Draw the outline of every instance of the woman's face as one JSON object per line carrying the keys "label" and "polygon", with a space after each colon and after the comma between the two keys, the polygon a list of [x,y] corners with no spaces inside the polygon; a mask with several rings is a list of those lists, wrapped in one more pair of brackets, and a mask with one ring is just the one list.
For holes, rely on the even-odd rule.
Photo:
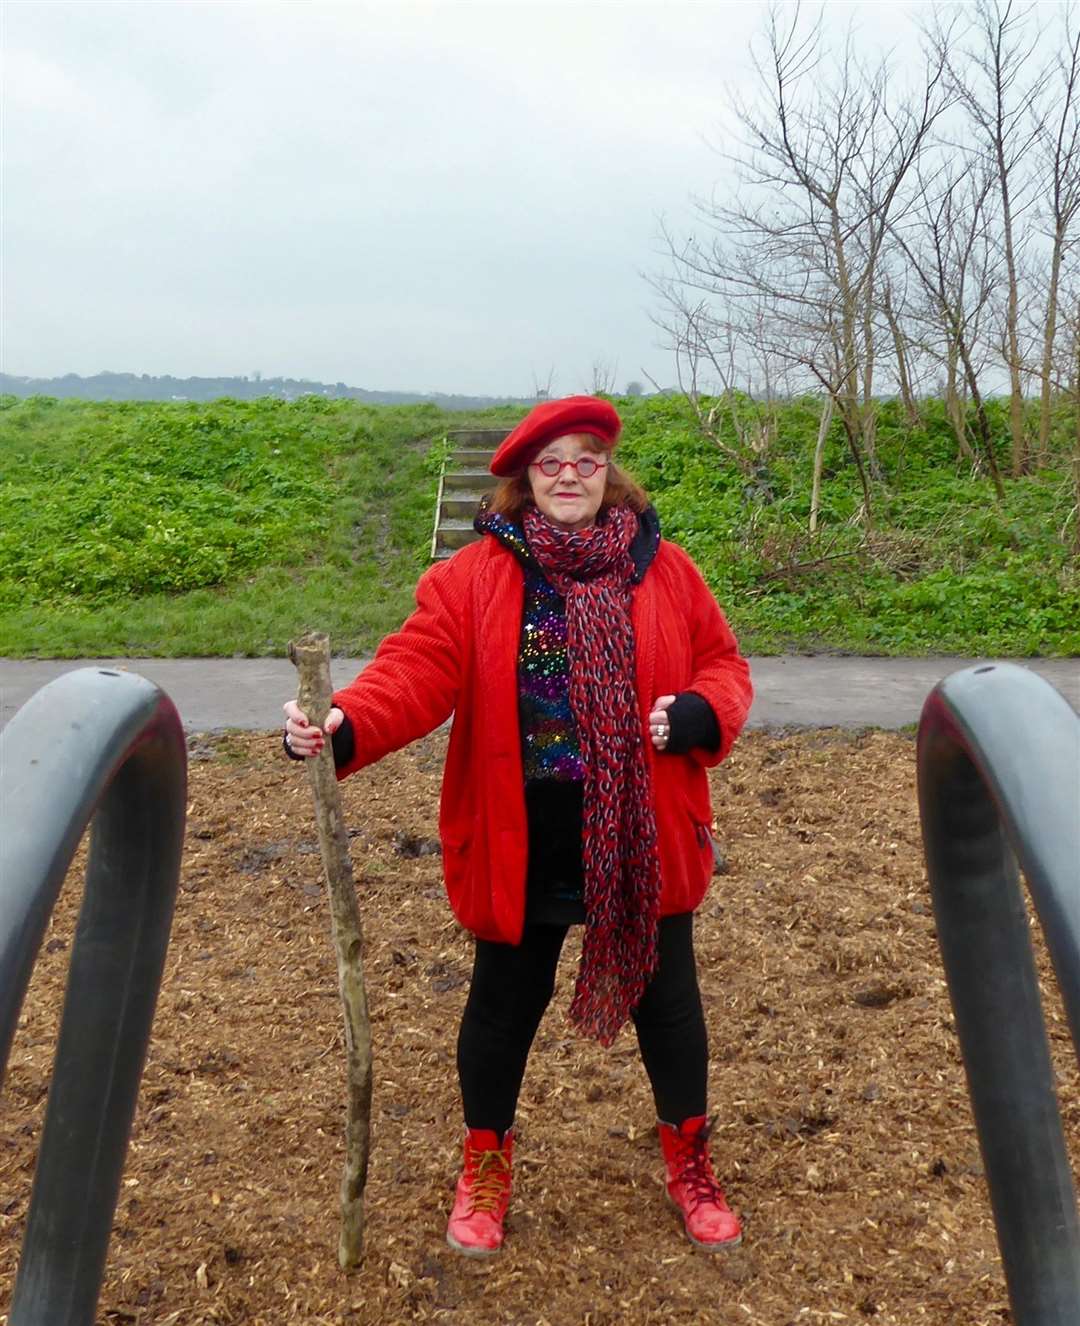
{"label": "woman's face", "polygon": [[[552,523],[566,530],[580,530],[593,524],[602,502],[606,484],[606,453],[598,440],[587,434],[568,434],[560,437],[547,444],[533,457],[527,472],[535,505]],[[559,461],[576,461],[585,455],[602,463],[589,478],[583,478],[572,466],[564,465],[554,477],[548,477],[537,467],[545,458],[552,457]]]}

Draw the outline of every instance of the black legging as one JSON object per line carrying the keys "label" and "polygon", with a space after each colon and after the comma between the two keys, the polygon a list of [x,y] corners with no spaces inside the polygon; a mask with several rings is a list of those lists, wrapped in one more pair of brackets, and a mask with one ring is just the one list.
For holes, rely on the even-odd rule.
{"label": "black legging", "polygon": [[[568,926],[527,925],[520,946],[477,940],[472,980],[459,1034],[457,1056],[466,1126],[504,1133],[513,1124],[518,1096],[533,1038],[553,993],[557,965]],[[662,918],[659,931],[660,966],[633,1015],[642,1057],[652,1087],[658,1118],[672,1124],[706,1113],[708,1047],[692,941],[692,913]]]}

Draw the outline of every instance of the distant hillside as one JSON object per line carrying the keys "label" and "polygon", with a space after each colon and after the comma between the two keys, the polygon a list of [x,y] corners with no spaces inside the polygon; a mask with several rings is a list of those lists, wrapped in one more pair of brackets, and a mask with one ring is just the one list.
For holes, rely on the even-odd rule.
{"label": "distant hillside", "polygon": [[0,392],[23,398],[34,395],[97,401],[128,400],[160,401],[185,400],[201,402],[224,398],[246,400],[268,396],[289,400],[312,394],[330,398],[351,399],[371,404],[431,404],[446,410],[472,410],[505,404],[532,404],[533,397],[497,397],[434,393],[428,394],[370,390],[348,386],[341,382],[330,384],[308,380],[277,377],[176,377],[104,372],[90,377],[69,374],[54,378],[36,378],[0,373]]}

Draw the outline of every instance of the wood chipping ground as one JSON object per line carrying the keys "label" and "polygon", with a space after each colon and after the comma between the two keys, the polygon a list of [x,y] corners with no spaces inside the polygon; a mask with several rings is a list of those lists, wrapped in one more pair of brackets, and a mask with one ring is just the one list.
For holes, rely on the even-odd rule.
{"label": "wood chipping ground", "polygon": [[[376,1076],[365,1266],[348,1278],[335,1265],[343,1118],[343,1056],[335,967],[306,778],[283,759],[276,734],[192,738],[189,831],[172,940],[97,1313],[102,1326],[449,1323],[527,1326],[887,1324],[891,1326],[999,1326],[1010,1317],[923,875],[915,799],[913,740],[901,734],[822,732],[747,735],[713,778],[717,834],[727,862],[699,913],[697,940],[711,1046],[716,1165],[747,1228],[743,1248],[711,1257],[691,1249],[663,1192],[651,1100],[630,1030],[607,1052],[572,1035],[565,1020],[578,946],[568,942],[556,998],[541,1028],[524,1086],[507,1248],[483,1264],[454,1255],[443,1240],[461,1141],[453,1056],[471,949],[444,902],[434,839],[444,736],[439,733],[343,785],[366,934],[366,974],[375,1040]],[[15,1273],[80,888],[70,880],[45,941],[12,1050],[0,1128],[0,1309]],[[1049,1024],[1073,1159],[1080,1154],[1080,1089],[1060,1004],[1049,998]]]}

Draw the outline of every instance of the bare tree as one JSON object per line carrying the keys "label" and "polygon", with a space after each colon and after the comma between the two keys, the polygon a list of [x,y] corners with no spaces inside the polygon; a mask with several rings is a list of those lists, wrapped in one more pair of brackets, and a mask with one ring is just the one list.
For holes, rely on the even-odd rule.
{"label": "bare tree", "polygon": [[1073,544],[1074,554],[1080,559],[1080,297],[1076,297],[1069,306],[1073,313],[1071,329],[1072,390],[1072,398],[1074,418],[1073,456],[1072,463],[1075,501],[1071,514],[1073,522]]}
{"label": "bare tree", "polygon": [[1036,109],[1042,81],[1032,62],[1036,39],[1028,23],[1031,7],[1021,9],[1011,0],[975,0],[965,45],[956,36],[957,19],[944,29],[937,15],[929,35],[934,52],[945,62],[951,89],[964,108],[968,122],[974,130],[978,150],[991,165],[995,178],[1007,287],[1002,333],[1002,349],[1010,381],[1009,412],[1013,475],[1023,473],[1028,461],[1024,422],[1023,387],[1025,360],[1020,341],[1020,267],[1026,232],[1017,232],[1017,220],[1031,200],[1028,180],[1020,169],[1037,131],[1031,125],[1040,121]]}
{"label": "bare tree", "polygon": [[[876,287],[883,276],[890,220],[909,204],[904,185],[945,102],[941,58],[929,62],[918,94],[894,93],[884,62],[869,68],[856,61],[850,38],[834,62],[825,65],[820,20],[806,30],[798,4],[769,11],[756,100],[735,105],[746,138],[745,151],[736,160],[742,182],[739,202],[698,201],[711,239],[668,243],[674,275],[661,288],[700,359],[717,365],[735,335],[744,360],[752,351],[782,365],[793,384],[824,389],[835,406],[863,487],[863,517],[870,520],[870,475],[879,473],[875,445],[877,343],[883,332]],[[710,329],[721,338],[718,349],[711,344]]]}
{"label": "bare tree", "polygon": [[[756,58],[757,91],[734,108],[744,141],[726,160],[736,167],[737,191],[697,198],[698,233],[687,238],[665,234],[670,270],[657,281],[681,389],[715,444],[748,472],[767,453],[774,423],[768,407],[779,391],[820,393],[823,404],[812,472],[813,524],[819,522],[822,453],[832,419],[842,431],[862,488],[861,518],[870,525],[873,481],[881,479],[875,426],[883,392],[897,391],[909,425],[919,424],[921,385],[938,375],[960,459],[992,480],[999,501],[1006,497],[986,399],[1008,382],[1009,467],[1016,476],[1051,459],[1053,405],[1079,394],[1072,295],[1080,200],[1080,10],[1065,0],[1056,67],[1043,74],[1035,50],[1040,34],[1026,0],[972,0],[966,7],[939,8],[927,29],[920,83],[900,88],[888,63],[857,59],[851,37],[830,55],[819,21],[805,22],[797,0],[770,9]],[[1040,383],[1038,440],[1029,437],[1024,391]]]}
{"label": "bare tree", "polygon": [[591,382],[590,389],[593,394],[605,393],[609,395],[614,394],[618,368],[618,360],[613,362],[600,357],[593,359],[591,370]]}
{"label": "bare tree", "polygon": [[989,304],[996,281],[995,253],[987,216],[988,200],[994,187],[994,176],[988,168],[979,174],[950,175],[942,162],[938,171],[927,177],[920,172],[919,202],[906,226],[894,226],[894,233],[927,298],[926,324],[931,334],[923,343],[939,356],[946,371],[946,407],[962,456],[975,459],[967,434],[966,414],[958,379],[973,403],[981,455],[990,471],[999,500],[1005,498],[980,384],[977,362],[981,317]]}
{"label": "bare tree", "polygon": [[1069,441],[1072,499],[1072,505],[1059,532],[1062,542],[1068,542],[1070,525],[1073,556],[1080,560],[1080,278],[1074,273],[1070,280],[1063,279],[1058,290],[1058,331],[1051,371],[1051,390],[1070,406],[1072,421],[1072,435]]}
{"label": "bare tree", "polygon": [[[665,316],[655,320],[668,337],[668,347],[673,350],[678,388],[691,407],[701,432],[745,474],[749,474],[765,459],[774,433],[776,412],[772,392],[772,380],[766,367],[765,408],[757,409],[752,380],[741,378],[742,364],[736,353],[737,333],[732,325],[723,326],[714,316],[707,301],[691,296],[685,287],[672,282],[664,289],[668,306]],[[744,353],[760,354],[761,346],[749,341],[740,343]],[[726,423],[735,438],[730,441]]]}
{"label": "bare tree", "polygon": [[1048,464],[1054,369],[1054,355],[1062,265],[1070,244],[1072,227],[1080,210],[1080,28],[1071,5],[1065,12],[1063,49],[1058,56],[1055,70],[1057,95],[1051,99],[1055,111],[1054,118],[1038,118],[1036,126],[1043,169],[1038,173],[1048,184],[1045,219],[1051,244],[1049,268],[1047,275],[1040,378],[1040,406],[1036,463],[1041,466]]}
{"label": "bare tree", "polygon": [[546,378],[541,378],[534,369],[533,374],[533,399],[539,402],[550,399],[552,394],[556,374],[554,366],[550,366]]}
{"label": "bare tree", "polygon": [[901,392],[910,411],[912,400],[904,343],[890,316],[891,301],[887,246],[893,222],[904,215],[911,204],[911,190],[902,193],[921,157],[934,124],[948,105],[943,90],[944,64],[940,55],[932,55],[925,66],[923,86],[918,96],[891,98],[888,65],[883,61],[873,75],[874,106],[880,121],[880,132],[869,135],[866,155],[859,171],[859,193],[865,220],[853,237],[863,250],[862,333],[862,408],[864,441],[871,456],[875,454],[874,434],[876,415],[874,396],[877,327],[881,313],[890,330],[896,360],[895,369]]}
{"label": "bare tree", "polygon": [[[821,19],[804,36],[798,4],[786,14],[777,6],[769,12],[766,52],[757,65],[760,83],[759,102],[736,107],[749,141],[749,152],[739,164],[751,197],[762,199],[756,206],[726,212],[720,219],[739,236],[743,261],[727,274],[733,297],[764,296],[786,323],[798,320],[808,333],[792,344],[796,363],[800,358],[834,398],[861,471],[863,422],[859,399],[859,340],[860,271],[853,269],[851,197],[855,164],[864,156],[874,121],[874,96],[856,70],[850,42],[846,44],[833,81],[821,78]],[[775,207],[776,194],[786,194],[786,205]],[[864,500],[869,508],[869,491],[864,479]],[[871,437],[869,460],[875,464]]]}
{"label": "bare tree", "polygon": [[[1075,502],[1071,513],[1073,521],[1073,544],[1074,554],[1080,559],[1080,335],[1074,338],[1075,352],[1074,359],[1075,369],[1073,399],[1074,421],[1074,447],[1072,467],[1073,473]],[[1080,306],[1077,306],[1077,321],[1080,325]]]}
{"label": "bare tree", "polygon": [[915,392],[912,365],[912,345],[909,337],[902,327],[903,304],[896,301],[892,281],[887,275],[880,283],[879,305],[886,322],[892,342],[896,365],[896,373],[901,401],[909,427],[917,427],[921,422],[921,416]]}
{"label": "bare tree", "polygon": [[1070,403],[1072,418],[1072,435],[1069,441],[1069,466],[1071,474],[1072,505],[1059,532],[1062,542],[1071,542],[1073,556],[1080,560],[1080,287],[1074,282],[1067,285],[1063,283],[1059,291],[1059,334],[1053,367],[1053,390]]}
{"label": "bare tree", "polygon": [[835,399],[830,395],[825,396],[820,417],[812,465],[811,496],[808,523],[809,534],[817,533],[820,506],[821,486],[825,445],[832,420]]}

